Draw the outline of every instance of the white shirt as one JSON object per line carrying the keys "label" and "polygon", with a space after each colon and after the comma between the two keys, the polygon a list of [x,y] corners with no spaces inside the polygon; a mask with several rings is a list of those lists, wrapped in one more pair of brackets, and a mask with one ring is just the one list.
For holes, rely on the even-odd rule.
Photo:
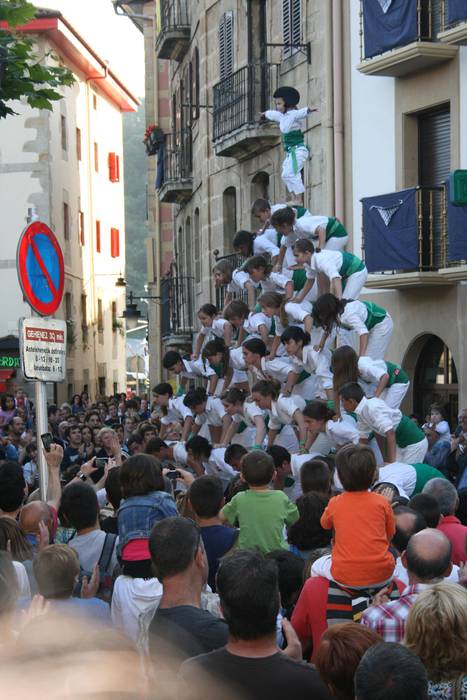
{"label": "white shirt", "polygon": [[245,321],[243,325],[244,330],[249,336],[253,336],[260,337],[260,326],[264,325],[269,333],[272,323],[272,319],[268,317],[262,312],[250,312],[248,317]]}
{"label": "white shirt", "polygon": [[379,383],[382,376],[388,372],[386,364],[384,360],[376,360],[367,356],[363,356],[358,359],[358,370],[360,378],[365,382],[370,384]]}
{"label": "white shirt", "polygon": [[195,421],[196,425],[202,425],[206,423],[213,426],[222,426],[222,421],[226,413],[225,409],[220,398],[216,397],[208,397],[205,410],[203,413],[196,416]]}
{"label": "white shirt", "polygon": [[[301,327],[303,330],[303,324],[306,318],[311,315],[311,308],[306,300],[301,303],[295,303],[291,301],[286,304],[284,310],[290,325]],[[277,336],[281,336],[285,329],[285,328],[279,316],[275,315],[274,317],[275,323],[275,333]]]}
{"label": "white shirt", "polygon": [[303,123],[309,113],[307,107],[299,109],[290,109],[286,112],[282,113],[276,110],[266,110],[265,115],[266,119],[277,122],[282,133],[286,133],[297,130],[302,130]]}
{"label": "white shirt", "polygon": [[[396,563],[395,569],[393,575],[397,579],[409,586],[408,574],[407,570],[403,565],[400,557],[398,557]],[[453,564],[451,573],[446,578],[445,576],[444,581],[453,582],[458,583],[459,579],[459,567]]]}
{"label": "white shirt", "polygon": [[174,460],[177,464],[183,467],[187,466],[187,461],[188,457],[186,449],[183,443],[177,442],[171,445],[173,450],[173,454]]}
{"label": "white shirt", "polygon": [[340,317],[340,322],[346,326],[349,326],[352,330],[356,331],[359,336],[370,333],[365,323],[368,316],[368,309],[360,300],[355,300],[346,304],[343,312]]}
{"label": "white shirt", "polygon": [[205,366],[201,358],[197,360],[182,360],[184,368],[180,374],[181,377],[191,379],[202,376],[205,377],[211,376],[215,374],[214,370],[208,365]]}
{"label": "white shirt", "polygon": [[356,423],[351,416],[343,413],[341,421],[328,420],[326,424],[326,434],[332,445],[336,450],[347,443],[358,444],[359,440],[359,433],[356,426]]}
{"label": "white shirt", "polygon": [[114,585],[111,604],[111,616],[114,627],[127,635],[135,642],[137,642],[139,633],[139,617],[154,605],[156,599],[162,595],[163,590],[162,585],[156,578],[144,579],[120,575],[117,578]]}
{"label": "white shirt", "polygon": [[340,251],[322,250],[321,252],[312,254],[310,265],[310,269],[316,273],[322,273],[327,276],[330,280],[341,277],[340,270],[343,264],[343,257]]}
{"label": "white shirt", "polygon": [[270,430],[279,430],[284,425],[290,425],[294,423],[294,415],[297,410],[303,411],[306,405],[306,401],[301,397],[296,395],[291,397],[280,396],[277,400],[272,402],[271,409],[267,411],[270,417],[269,426]]}
{"label": "white shirt", "polygon": [[256,427],[254,420],[255,418],[260,417],[264,420],[265,412],[261,409],[253,402],[247,401],[244,402],[243,409],[243,414],[238,413],[233,416],[232,419],[234,422],[239,424],[243,421],[248,427]]}
{"label": "white shirt", "polygon": [[268,380],[272,378],[282,383],[286,383],[290,373],[294,371],[294,367],[288,358],[275,358],[271,360],[267,360],[263,357],[261,360],[261,365],[259,369],[255,367],[251,366],[249,368],[253,376],[255,381],[266,379]]}
{"label": "white shirt", "polygon": [[218,476],[224,480],[230,481],[232,477],[236,476],[239,473],[224,461],[226,448],[214,448],[212,451],[208,461],[203,462],[206,474]]}
{"label": "white shirt", "polygon": [[279,248],[277,245],[277,231],[273,228],[267,228],[264,233],[255,237],[253,243],[253,249],[254,255],[268,254],[272,257],[276,257],[279,253]]}
{"label": "white shirt", "polygon": [[392,409],[382,400],[376,397],[370,399],[363,397],[355,411],[358,417],[357,426],[361,438],[367,438],[372,431],[380,435],[384,435],[391,430],[396,430],[402,418],[402,413],[397,409]]}
{"label": "white shirt", "polygon": [[29,580],[25,566],[21,562],[13,561],[13,564],[18,582],[19,596],[17,597],[24,598],[31,598],[31,593]]}
{"label": "white shirt", "polygon": [[224,336],[225,326],[229,324],[228,320],[221,318],[215,318],[211,326],[201,326],[200,333],[201,335],[206,336],[212,334],[217,337],[223,338]]}
{"label": "white shirt", "polygon": [[239,293],[245,290],[245,286],[246,282],[251,281],[248,273],[238,268],[232,272],[232,280],[227,286],[227,292],[232,293]]}
{"label": "white shirt", "polygon": [[281,273],[275,272],[271,272],[269,276],[265,279],[260,282],[261,289],[261,293],[274,292],[281,294],[284,294],[286,285],[291,281],[289,277]]}
{"label": "white shirt", "polygon": [[192,412],[183,402],[183,397],[170,398],[167,407],[167,415],[161,416],[161,423],[164,425],[169,425],[173,423],[183,423],[187,417],[192,417]]}
{"label": "white shirt", "polygon": [[293,229],[290,233],[281,237],[281,245],[289,248],[293,246],[297,240],[304,238],[311,239],[315,237],[315,232],[317,227],[313,222],[314,217],[310,215],[305,215],[296,220],[294,224]]}
{"label": "white shirt", "polygon": [[417,473],[414,467],[408,464],[397,462],[395,462],[379,468],[379,475],[377,483],[386,482],[393,484],[397,487],[401,496],[408,498],[412,495],[416,485]]}

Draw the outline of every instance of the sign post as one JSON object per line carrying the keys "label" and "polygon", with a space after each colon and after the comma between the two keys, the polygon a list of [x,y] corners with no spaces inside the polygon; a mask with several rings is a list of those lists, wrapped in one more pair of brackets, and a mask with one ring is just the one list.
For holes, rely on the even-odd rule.
{"label": "sign post", "polygon": [[[36,431],[41,500],[46,500],[48,476],[48,471],[40,435],[48,431],[46,381],[64,381],[66,368],[66,322],[52,319],[41,319],[37,316],[30,319],[21,319],[19,328],[21,361],[24,377],[35,382]],[[62,300],[64,284],[64,266],[63,255],[57,239],[49,227],[40,221],[36,220],[30,222],[20,237],[17,252],[17,269],[19,282],[26,300],[34,312],[41,316],[49,316],[56,312]]]}

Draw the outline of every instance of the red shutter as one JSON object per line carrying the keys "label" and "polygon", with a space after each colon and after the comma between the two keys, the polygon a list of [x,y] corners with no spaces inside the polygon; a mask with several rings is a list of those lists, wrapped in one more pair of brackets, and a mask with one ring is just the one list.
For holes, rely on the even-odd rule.
{"label": "red shutter", "polygon": [[119,239],[119,230],[115,228],[111,228],[111,242],[110,240],[111,246],[111,257],[115,258],[119,256],[120,252]]}
{"label": "red shutter", "polygon": [[81,210],[79,213],[79,241],[81,246],[85,246],[85,240],[84,219],[84,214]]}
{"label": "red shutter", "polygon": [[109,180],[112,182],[119,182],[120,178],[119,165],[119,157],[116,153],[110,152],[108,157],[109,175]]}

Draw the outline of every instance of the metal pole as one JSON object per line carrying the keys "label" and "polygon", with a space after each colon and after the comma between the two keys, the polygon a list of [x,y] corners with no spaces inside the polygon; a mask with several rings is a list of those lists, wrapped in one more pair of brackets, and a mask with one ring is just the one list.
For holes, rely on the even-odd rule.
{"label": "metal pole", "polygon": [[[48,485],[48,466],[44,455],[41,434],[48,432],[47,400],[46,387],[46,382],[35,381],[34,389],[35,391],[35,410],[37,451],[38,459],[39,475],[40,497],[42,501],[46,501]],[[39,219],[37,212],[35,208],[30,208],[28,211],[27,224]],[[38,316],[32,308],[31,310],[31,316]]]}

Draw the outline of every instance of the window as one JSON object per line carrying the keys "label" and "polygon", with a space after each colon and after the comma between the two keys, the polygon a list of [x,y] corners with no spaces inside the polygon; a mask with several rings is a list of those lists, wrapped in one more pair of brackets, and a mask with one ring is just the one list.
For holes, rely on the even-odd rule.
{"label": "window", "polygon": [[194,50],[191,66],[191,84],[190,93],[191,115],[192,122],[193,121],[199,118],[200,87],[199,82],[199,52],[197,46]]}
{"label": "window", "polygon": [[108,156],[109,178],[110,182],[119,182],[120,180],[119,156],[111,151]]}
{"label": "window", "polygon": [[82,160],[82,153],[81,134],[81,130],[78,128],[76,128],[76,152],[77,160],[80,161]]}
{"label": "window", "polygon": [[[298,44],[301,40],[301,0],[283,0],[282,4],[283,8],[283,40],[284,44]],[[288,58],[295,54],[298,49],[290,46],[285,46],[283,50],[283,55],[284,59]]]}
{"label": "window", "polygon": [[70,321],[68,320],[72,320],[72,296],[70,292],[66,292],[64,296],[65,298],[65,320]]}
{"label": "window", "polygon": [[98,309],[97,312],[97,328],[99,332],[100,332],[104,331],[104,327],[103,308],[103,304],[101,299],[98,299],[97,304]]}
{"label": "window", "polygon": [[84,217],[84,213],[80,210],[78,215],[79,221],[79,242],[81,246],[85,246],[85,232]]}
{"label": "window", "polygon": [[234,187],[228,187],[223,194],[223,222],[224,244],[224,253],[231,253],[232,241],[237,229],[236,198],[236,191]]}
{"label": "window", "polygon": [[117,305],[115,301],[113,301],[111,305],[112,322],[114,330],[114,324],[116,324],[118,319],[117,318]]}
{"label": "window", "polygon": [[70,236],[69,221],[69,208],[68,204],[64,202],[63,205],[63,227],[64,241],[68,241]]}
{"label": "window", "polygon": [[221,81],[231,75],[233,71],[233,12],[231,11],[223,14],[220,21],[218,30],[219,48],[219,55],[220,77]]}
{"label": "window", "polygon": [[200,250],[201,252],[200,229],[200,223],[199,210],[200,209],[196,208],[194,214],[194,250],[195,272],[195,280],[197,284],[201,284],[201,257]]}
{"label": "window", "polygon": [[99,220],[96,220],[96,230],[95,228],[96,234],[96,252],[99,253],[101,252],[101,224]]}
{"label": "window", "polygon": [[98,145],[95,141],[94,144],[94,166],[95,172],[99,172],[99,158]]}
{"label": "window", "polygon": [[111,257],[115,258],[119,257],[120,253],[119,236],[119,230],[115,228],[111,228],[111,236],[110,245]]}
{"label": "window", "polygon": [[83,343],[87,343],[88,339],[87,316],[87,298],[85,294],[81,294],[81,318],[82,340]]}
{"label": "window", "polygon": [[67,149],[67,132],[66,117],[63,115],[61,115],[61,146],[62,150],[66,151]]}

